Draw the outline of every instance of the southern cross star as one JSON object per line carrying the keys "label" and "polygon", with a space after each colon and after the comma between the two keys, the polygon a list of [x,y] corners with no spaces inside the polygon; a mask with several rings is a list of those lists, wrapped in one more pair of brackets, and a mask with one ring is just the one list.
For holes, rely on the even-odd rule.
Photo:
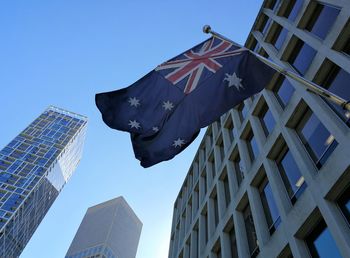
{"label": "southern cross star", "polygon": [[176,140],[175,140],[172,146],[174,146],[176,149],[176,147],[180,147],[185,144],[184,140],[179,138]]}
{"label": "southern cross star", "polygon": [[159,130],[159,128],[157,127],[152,127],[152,129],[154,132],[158,132]]}
{"label": "southern cross star", "polygon": [[139,124],[136,120],[130,121],[132,120],[129,120],[129,124],[127,125],[130,125],[131,128],[134,128],[139,129],[140,127],[140,122]]}
{"label": "southern cross star", "polygon": [[173,103],[168,100],[169,101],[164,102],[166,101],[163,102],[163,107],[166,111],[167,110],[171,111],[174,106]]}
{"label": "southern cross star", "polygon": [[243,85],[241,83],[242,79],[237,76],[235,72],[231,75],[227,73],[225,74],[226,76],[224,79],[224,81],[228,81],[228,87],[230,87],[235,86],[238,91],[240,90],[240,88],[244,89]]}
{"label": "southern cross star", "polygon": [[140,100],[135,97],[130,97],[128,101],[130,104],[130,106],[135,106],[136,108],[139,104],[140,106]]}

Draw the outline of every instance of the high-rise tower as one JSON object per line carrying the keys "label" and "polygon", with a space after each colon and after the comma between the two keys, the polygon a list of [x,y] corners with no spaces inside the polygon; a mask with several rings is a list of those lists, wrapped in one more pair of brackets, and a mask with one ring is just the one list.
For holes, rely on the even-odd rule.
{"label": "high-rise tower", "polygon": [[142,223],[124,199],[123,197],[119,197],[99,204],[89,208],[86,213],[80,226],[74,238],[66,255],[66,258],[89,258],[93,257],[108,258],[117,258],[121,257],[126,258],[133,258],[135,257],[142,227]]}
{"label": "high-rise tower", "polygon": [[[323,98],[309,92],[299,83],[281,75],[273,80],[262,92],[248,99],[222,116],[219,120],[208,128],[175,202],[169,258],[223,257],[227,258],[272,257],[284,258],[297,257],[350,257],[350,146],[349,113]],[[350,1],[330,0],[264,0],[246,43],[246,47],[303,76],[345,99],[350,100]]]}
{"label": "high-rise tower", "polygon": [[87,123],[86,117],[55,107],[49,107],[22,132],[5,147],[0,152],[0,257],[18,257],[22,251],[61,190],[76,168],[81,158]]}

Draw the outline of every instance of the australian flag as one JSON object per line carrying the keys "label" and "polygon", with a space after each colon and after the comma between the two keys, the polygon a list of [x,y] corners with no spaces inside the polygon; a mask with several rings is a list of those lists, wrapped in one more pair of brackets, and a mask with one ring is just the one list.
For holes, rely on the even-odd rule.
{"label": "australian flag", "polygon": [[245,48],[233,44],[227,41],[212,37],[189,50],[162,64],[129,87],[110,92],[96,94],[95,101],[105,123],[112,128],[130,133],[135,155],[143,167],[149,167],[162,161],[169,160],[186,148],[197,136],[201,128],[208,126],[226,112],[247,98],[261,91],[271,79],[275,71],[258,59]]}

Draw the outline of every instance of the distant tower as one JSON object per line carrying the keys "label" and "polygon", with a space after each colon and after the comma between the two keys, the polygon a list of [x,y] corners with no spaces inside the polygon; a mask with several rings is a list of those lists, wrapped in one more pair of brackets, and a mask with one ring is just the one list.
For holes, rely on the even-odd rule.
{"label": "distant tower", "polygon": [[18,257],[21,253],[59,193],[76,168],[81,158],[87,123],[87,118],[77,114],[54,107],[49,107],[21,133],[4,148],[0,152],[0,257]]}
{"label": "distant tower", "polygon": [[86,213],[80,226],[66,255],[66,258],[85,258],[89,257],[112,258],[134,258],[136,255],[137,249],[142,227],[142,223],[135,214],[123,197],[119,197],[89,208]]}

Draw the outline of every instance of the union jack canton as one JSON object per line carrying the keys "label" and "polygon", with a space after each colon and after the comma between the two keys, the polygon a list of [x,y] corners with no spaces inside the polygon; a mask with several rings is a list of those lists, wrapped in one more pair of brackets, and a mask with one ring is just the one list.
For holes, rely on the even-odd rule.
{"label": "union jack canton", "polygon": [[158,66],[155,70],[159,72],[168,80],[177,87],[183,90],[185,94],[191,93],[197,86],[219,70],[228,60],[228,58],[236,55],[240,55],[243,51],[247,51],[247,48],[238,47],[229,42],[213,37],[206,41],[172,59]]}

